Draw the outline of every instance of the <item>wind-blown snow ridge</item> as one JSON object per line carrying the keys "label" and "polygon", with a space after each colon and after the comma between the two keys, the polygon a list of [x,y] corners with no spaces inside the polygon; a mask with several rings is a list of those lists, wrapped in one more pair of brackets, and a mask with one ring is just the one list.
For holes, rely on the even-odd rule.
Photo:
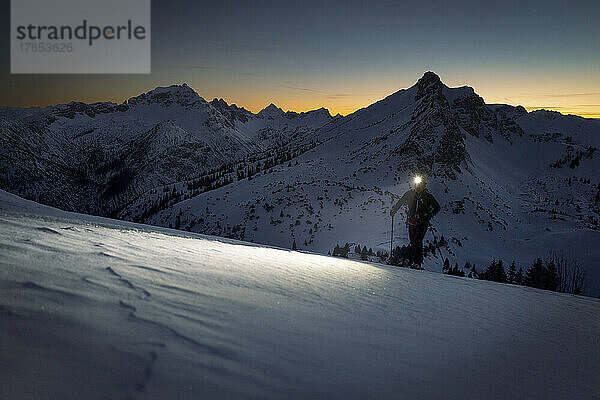
{"label": "wind-blown snow ridge", "polygon": [[287,398],[361,398],[462,399],[466,398],[513,399],[590,399],[600,394],[597,378],[600,372],[600,300],[386,266],[248,244],[237,241],[60,211],[0,191],[0,339],[3,361],[0,365],[0,394],[5,398],[22,399],[42,396],[65,399],[138,398]]}

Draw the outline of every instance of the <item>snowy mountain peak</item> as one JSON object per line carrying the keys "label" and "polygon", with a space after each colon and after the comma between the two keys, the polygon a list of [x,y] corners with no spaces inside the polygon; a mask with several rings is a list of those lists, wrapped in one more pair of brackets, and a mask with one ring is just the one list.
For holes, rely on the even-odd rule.
{"label": "snowy mountain peak", "polygon": [[439,76],[433,72],[428,71],[417,81],[416,85],[417,89],[416,101],[424,96],[433,94],[437,96],[440,95],[444,86]]}
{"label": "snowy mountain peak", "polygon": [[260,111],[257,115],[261,117],[272,117],[285,114],[283,110],[272,103]]}
{"label": "snowy mountain peak", "polygon": [[417,82],[417,86],[420,87],[425,87],[433,84],[438,85],[442,84],[440,77],[435,73],[431,71],[428,71],[424,73],[424,74]]}
{"label": "snowy mountain peak", "polygon": [[323,107],[321,107],[321,108],[309,111],[301,114],[309,115],[322,116],[326,117],[331,118],[331,114],[327,108]]}
{"label": "snowy mountain peak", "polygon": [[221,108],[225,108],[229,107],[228,103],[223,99],[221,98],[215,98],[210,102],[214,107]]}
{"label": "snowy mountain peak", "polygon": [[72,101],[66,104],[60,104],[49,108],[52,113],[51,122],[57,117],[63,117],[72,119],[79,114],[83,115],[84,114],[92,118],[99,114],[104,114],[109,113],[126,111],[129,107],[125,104],[118,104],[110,102],[98,102],[90,104]]}
{"label": "snowy mountain peak", "polygon": [[173,85],[166,87],[159,87],[135,97],[130,98],[127,102],[130,106],[133,106],[143,104],[149,105],[154,104],[159,104],[168,107],[174,104],[177,104],[186,108],[190,108],[199,103],[205,103],[203,98],[185,83],[181,85]]}
{"label": "snowy mountain peak", "polygon": [[220,98],[215,98],[209,103],[228,119],[233,124],[238,121],[245,123],[252,117],[252,113],[243,107],[239,107],[235,104],[229,105],[224,99]]}
{"label": "snowy mountain peak", "polygon": [[197,93],[185,83],[180,85],[174,84],[169,86],[163,87],[157,87],[145,94],[150,96],[162,93],[170,93],[178,95],[197,95]]}

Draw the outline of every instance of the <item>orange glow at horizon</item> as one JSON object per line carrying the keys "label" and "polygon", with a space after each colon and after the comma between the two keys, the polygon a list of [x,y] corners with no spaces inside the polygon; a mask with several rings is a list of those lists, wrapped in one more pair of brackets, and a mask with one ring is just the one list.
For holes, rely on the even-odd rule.
{"label": "orange glow at horizon", "polygon": [[[383,82],[369,86],[364,83],[355,83],[355,88],[333,83],[328,87],[317,90],[291,87],[256,87],[241,85],[233,87],[229,85],[225,86],[207,85],[188,80],[188,85],[207,101],[217,98],[222,98],[229,104],[235,104],[256,114],[271,103],[286,111],[305,112],[323,107],[329,110],[332,116],[338,114],[345,116],[374,103],[401,89],[410,87],[414,82],[397,87],[391,82]],[[459,79],[451,82],[444,82],[444,76],[441,76],[442,81],[451,88],[465,85],[473,87],[475,92],[488,104],[507,104],[515,106],[522,105],[528,112],[541,109],[556,111],[566,115],[571,114],[587,118],[600,118],[600,89],[571,87],[569,92],[562,87],[551,88],[547,91],[540,91],[541,85],[525,85],[519,82],[509,84],[490,82],[463,82]],[[156,83],[149,86],[121,87],[119,96],[108,88],[86,88],[79,93],[71,95],[53,95],[50,91],[42,92],[44,97],[38,97],[39,102],[33,103],[26,102],[10,105],[18,107],[40,107],[77,101],[88,103],[107,101],[121,103],[129,98],[151,90],[158,86],[169,86],[174,82],[170,80]],[[89,95],[90,91],[96,92],[94,96]]]}

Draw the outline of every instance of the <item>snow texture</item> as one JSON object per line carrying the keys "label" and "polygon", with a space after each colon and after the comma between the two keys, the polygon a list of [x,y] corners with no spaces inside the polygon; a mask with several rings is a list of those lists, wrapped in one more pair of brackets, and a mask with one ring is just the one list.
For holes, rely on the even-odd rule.
{"label": "snow texture", "polygon": [[0,399],[54,398],[85,399],[311,398],[510,399],[591,399],[600,397],[600,300],[521,287],[335,258],[61,211],[0,191]]}

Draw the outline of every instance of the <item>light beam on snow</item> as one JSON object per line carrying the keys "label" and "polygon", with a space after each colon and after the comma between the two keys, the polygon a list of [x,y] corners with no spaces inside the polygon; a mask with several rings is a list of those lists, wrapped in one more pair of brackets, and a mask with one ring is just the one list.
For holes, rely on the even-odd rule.
{"label": "light beam on snow", "polygon": [[361,262],[130,223],[65,212],[24,200],[0,190],[0,379],[0,398],[31,398],[30,393],[44,393],[59,399],[170,398],[176,395],[179,400],[203,398],[392,398],[449,399],[592,398],[598,393],[600,302],[596,299],[544,291],[536,289]]}

